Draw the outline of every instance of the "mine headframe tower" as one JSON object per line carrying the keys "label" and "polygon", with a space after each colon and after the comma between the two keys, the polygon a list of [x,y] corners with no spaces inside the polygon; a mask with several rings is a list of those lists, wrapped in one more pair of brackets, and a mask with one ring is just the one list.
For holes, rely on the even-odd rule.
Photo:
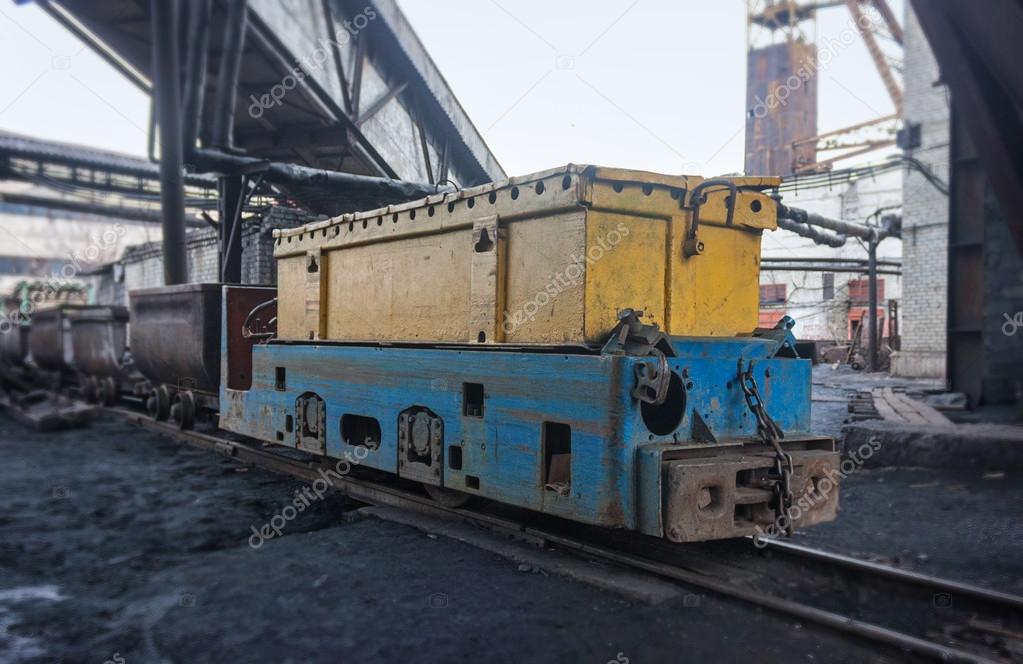
{"label": "mine headframe tower", "polygon": [[[902,92],[897,76],[901,63],[886,42],[898,50],[902,44],[902,29],[886,0],[747,0],[747,105],[745,167],[746,173],[783,175],[829,170],[835,161],[891,146],[895,143],[896,124],[901,114]],[[893,102],[896,112],[835,130],[819,133],[817,119],[817,73],[835,54],[831,45],[819,52],[817,40],[817,11],[838,6],[847,6],[851,19],[849,38],[843,33],[839,43],[846,45],[858,35],[863,41]]]}

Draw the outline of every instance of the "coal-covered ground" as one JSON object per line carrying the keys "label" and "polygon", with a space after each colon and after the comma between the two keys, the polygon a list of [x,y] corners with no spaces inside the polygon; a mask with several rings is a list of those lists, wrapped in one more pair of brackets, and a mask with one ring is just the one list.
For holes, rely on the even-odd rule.
{"label": "coal-covered ground", "polygon": [[249,543],[252,525],[258,529],[290,502],[301,483],[256,469],[240,471],[235,463],[114,420],[99,420],[86,429],[50,434],[31,433],[0,414],[0,662],[440,662],[463,661],[597,662],[706,661],[864,661],[869,653],[838,638],[743,606],[692,592],[655,607],[558,576],[535,572],[472,546],[386,521],[345,519],[346,505],[338,497],[318,502],[286,526],[283,535],[254,548]]}
{"label": "coal-covered ground", "polygon": [[[982,469],[885,468],[856,468],[844,481],[840,495],[840,514],[837,520],[796,535],[797,542],[924,573],[946,577],[1017,594],[1023,595],[1023,473],[993,467]],[[936,382],[902,379],[880,374],[860,373],[847,367],[815,366],[813,377],[813,432],[839,437],[843,420],[848,416],[847,401],[856,391],[879,387],[892,387],[918,393],[937,386]]]}
{"label": "coal-covered ground", "polygon": [[[351,505],[336,497],[317,502],[286,526],[282,535],[253,548],[249,536],[289,504],[302,483],[229,461],[113,419],[100,419],[83,429],[50,434],[32,433],[0,414],[0,662],[320,662],[577,661],[629,663],[694,661],[833,662],[878,661],[878,656],[834,634],[692,590],[683,590],[678,599],[652,606],[552,574],[548,575],[463,543],[377,519],[349,519]],[[935,470],[859,470],[845,484],[839,521],[796,536],[798,541],[1020,593],[1019,518],[1023,497],[1020,480],[1009,472],[998,479]],[[814,390],[842,391],[820,384]]]}

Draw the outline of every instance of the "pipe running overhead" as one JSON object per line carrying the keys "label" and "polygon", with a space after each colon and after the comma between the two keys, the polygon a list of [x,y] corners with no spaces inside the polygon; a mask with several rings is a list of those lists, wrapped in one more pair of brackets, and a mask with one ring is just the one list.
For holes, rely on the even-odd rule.
{"label": "pipe running overhead", "polygon": [[799,223],[783,217],[779,217],[777,221],[779,227],[812,240],[817,244],[828,246],[834,248],[838,248],[844,246],[846,242],[846,236],[833,233],[815,228],[805,223]]}
{"label": "pipe running overhead", "polygon": [[289,163],[271,162],[256,158],[231,154],[211,149],[198,149],[193,154],[193,161],[199,170],[206,172],[217,172],[222,174],[263,173],[265,182],[272,184],[323,188],[327,193],[348,194],[354,189],[364,194],[373,194],[383,199],[393,198],[395,202],[402,200],[411,200],[453,190],[449,187],[334,171],[323,170]]}

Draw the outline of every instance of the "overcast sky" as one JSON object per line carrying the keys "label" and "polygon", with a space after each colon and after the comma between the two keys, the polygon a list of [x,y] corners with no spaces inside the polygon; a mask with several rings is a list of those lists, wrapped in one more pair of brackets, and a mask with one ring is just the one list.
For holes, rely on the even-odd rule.
{"label": "overcast sky", "polygon": [[[745,2],[739,0],[399,0],[402,7],[461,102],[508,173],[521,174],[573,161],[667,172],[724,173],[742,171],[745,100]],[[98,147],[144,156],[149,99],[36,6],[0,5],[0,129]],[[819,76],[819,128],[824,131],[892,112],[892,105],[861,41],[856,39],[838,51]],[[855,26],[843,6],[819,12],[818,44],[839,39]],[[892,7],[901,19],[903,1],[893,0]]]}

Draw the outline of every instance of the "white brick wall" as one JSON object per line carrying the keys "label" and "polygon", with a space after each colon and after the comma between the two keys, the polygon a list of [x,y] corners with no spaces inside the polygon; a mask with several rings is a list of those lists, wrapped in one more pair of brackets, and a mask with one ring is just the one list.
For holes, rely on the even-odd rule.
{"label": "white brick wall", "polygon": [[[272,232],[273,228],[292,228],[315,220],[311,216],[299,210],[274,206],[263,218],[249,218],[244,221],[242,234],[242,283],[271,285],[276,283],[276,266],[273,259]],[[127,291],[164,285],[162,245],[159,241],[127,248],[122,260],[124,265],[124,286]],[[190,282],[219,282],[219,261],[216,231],[210,229],[189,231],[186,242],[186,253],[188,265],[188,277]]]}
{"label": "white brick wall", "polygon": [[[916,171],[907,169],[904,175],[903,231],[902,336],[902,357],[893,360],[893,374],[942,376],[944,372],[946,341],[948,227],[948,197],[942,194]],[[949,175],[949,101],[946,87],[933,85],[939,78],[938,66],[909,2],[906,2],[904,64],[905,98],[903,113],[904,126],[921,123],[921,147],[906,152],[919,160],[941,179],[947,182]]]}

